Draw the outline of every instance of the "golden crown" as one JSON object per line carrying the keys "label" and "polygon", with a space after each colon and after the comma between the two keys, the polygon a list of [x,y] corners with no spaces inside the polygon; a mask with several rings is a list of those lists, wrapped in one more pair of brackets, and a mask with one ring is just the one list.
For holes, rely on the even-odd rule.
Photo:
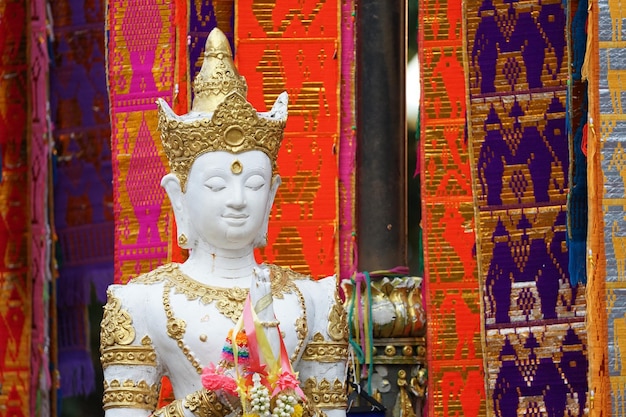
{"label": "golden crown", "polygon": [[270,112],[258,113],[246,99],[247,85],[244,77],[239,74],[234,64],[229,43],[222,31],[216,28],[211,31],[206,43],[202,67],[194,82],[195,95],[191,112],[182,116],[176,115],[164,99],[157,99],[159,117],[158,124],[165,153],[169,161],[170,169],[180,180],[184,192],[188,175],[195,158],[205,153],[215,151],[224,151],[235,153],[253,150],[260,150],[267,154],[276,172],[276,161],[287,119],[287,93],[281,93]]}

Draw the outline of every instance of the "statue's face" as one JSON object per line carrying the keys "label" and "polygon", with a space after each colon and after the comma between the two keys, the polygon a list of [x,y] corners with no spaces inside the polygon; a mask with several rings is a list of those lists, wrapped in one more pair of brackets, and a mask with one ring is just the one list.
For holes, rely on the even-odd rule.
{"label": "statue's face", "polygon": [[189,227],[195,229],[195,234],[198,238],[213,247],[227,249],[240,249],[252,244],[261,231],[269,213],[273,197],[272,186],[272,168],[270,160],[266,154],[255,150],[237,154],[221,151],[206,153],[197,158],[191,168],[184,197]]}

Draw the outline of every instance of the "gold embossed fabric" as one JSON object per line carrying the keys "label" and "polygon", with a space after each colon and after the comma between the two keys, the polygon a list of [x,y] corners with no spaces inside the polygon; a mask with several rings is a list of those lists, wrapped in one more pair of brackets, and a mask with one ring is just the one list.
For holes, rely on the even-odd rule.
{"label": "gold embossed fabric", "polygon": [[267,248],[260,252],[266,261],[319,277],[333,274],[338,263],[337,249],[338,211],[337,183],[338,179],[337,154],[339,135],[339,83],[340,5],[336,0],[320,2],[289,2],[240,0],[235,4],[236,34],[236,59],[239,71],[246,79],[249,86],[248,99],[259,112],[269,110],[280,93],[287,90],[289,97],[289,117],[278,161],[278,169],[282,179],[271,214]]}
{"label": "gold embossed fabric", "polygon": [[566,232],[569,154],[566,121],[568,70],[568,51],[566,45],[566,4],[560,0],[515,2],[471,0],[464,3],[467,33],[466,57],[469,85],[468,128],[476,214],[478,271],[482,293],[487,395],[487,415],[500,416],[531,415],[582,415],[588,405],[586,309],[582,287],[571,287],[569,277]]}
{"label": "gold embossed fabric", "polygon": [[448,0],[446,4],[436,0],[421,0],[419,37],[423,103],[420,127],[422,197],[424,206],[422,224],[424,231],[425,286],[424,293],[428,315],[427,336],[427,362],[429,377],[428,415],[435,416],[463,415],[468,416],[485,415],[486,407],[483,377],[483,347],[481,336],[480,295],[476,259],[473,252],[475,231],[470,156],[465,128],[466,122],[466,84],[463,58],[462,1]]}

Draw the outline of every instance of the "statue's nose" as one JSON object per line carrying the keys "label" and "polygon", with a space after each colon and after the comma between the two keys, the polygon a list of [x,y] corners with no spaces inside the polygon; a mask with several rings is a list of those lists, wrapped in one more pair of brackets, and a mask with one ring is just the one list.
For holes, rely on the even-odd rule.
{"label": "statue's nose", "polygon": [[231,190],[231,194],[228,201],[228,205],[233,208],[243,208],[246,204],[246,200],[244,190],[244,186],[240,184],[236,184]]}

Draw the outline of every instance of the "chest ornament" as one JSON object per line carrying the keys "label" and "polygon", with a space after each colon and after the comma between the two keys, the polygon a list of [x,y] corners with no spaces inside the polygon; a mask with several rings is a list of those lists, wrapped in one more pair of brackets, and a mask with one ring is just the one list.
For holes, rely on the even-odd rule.
{"label": "chest ornament", "polygon": [[[171,292],[184,295],[188,301],[198,301],[205,305],[213,304],[221,314],[236,323],[241,316],[249,290],[236,287],[229,288],[210,286],[199,282],[186,275],[179,269],[177,264],[169,264],[154,271],[154,273],[144,275],[135,281],[148,284],[163,282],[163,288],[162,301],[167,321],[166,325],[168,336],[176,341],[178,347],[192,365],[198,374],[202,373],[203,366],[191,349],[184,341],[187,324],[183,319],[176,317],[171,301]],[[290,360],[294,360],[298,355],[307,334],[306,315],[306,307],[304,297],[293,281],[293,276],[285,269],[271,265],[270,269],[272,298],[283,299],[285,294],[292,293],[296,294],[303,315],[296,320],[298,341],[298,345]]]}

